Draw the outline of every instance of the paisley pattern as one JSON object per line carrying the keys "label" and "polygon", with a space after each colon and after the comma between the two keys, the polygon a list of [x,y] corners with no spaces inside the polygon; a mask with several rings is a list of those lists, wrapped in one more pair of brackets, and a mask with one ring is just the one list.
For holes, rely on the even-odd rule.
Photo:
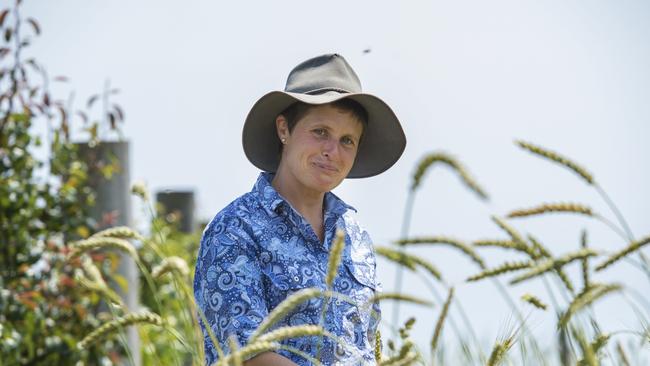
{"label": "paisley pattern", "polygon": [[[381,316],[378,304],[369,304],[368,300],[381,288],[376,279],[376,262],[371,240],[367,232],[360,227],[353,216],[355,210],[330,192],[325,195],[324,216],[325,240],[321,243],[308,222],[281,197],[270,184],[273,174],[261,173],[252,191],[238,198],[217,214],[204,231],[198,256],[194,282],[194,293],[197,304],[204,314],[222,349],[228,351],[228,336],[234,336],[240,345],[244,345],[265,316],[289,295],[304,288],[312,287],[325,288],[329,248],[334,238],[337,226],[346,232],[343,259],[333,286],[334,290],[345,295],[347,299],[332,298],[327,304],[324,327],[339,338],[340,343],[325,337],[318,356],[320,337],[304,337],[287,340],[282,343],[318,358],[325,365],[342,365],[375,364],[373,352],[375,333]],[[285,316],[276,326],[319,324],[324,299],[314,299],[304,303]],[[202,321],[207,365],[217,361],[217,352]],[[299,365],[310,365],[307,360],[285,349],[278,352]]]}

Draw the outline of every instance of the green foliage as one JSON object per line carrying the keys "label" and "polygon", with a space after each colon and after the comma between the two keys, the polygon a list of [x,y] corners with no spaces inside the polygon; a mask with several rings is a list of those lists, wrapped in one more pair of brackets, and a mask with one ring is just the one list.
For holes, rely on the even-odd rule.
{"label": "green foliage", "polygon": [[[87,236],[92,225],[86,210],[93,204],[93,193],[87,184],[87,168],[80,160],[75,146],[67,137],[67,119],[54,120],[51,110],[55,108],[45,87],[47,83],[32,84],[32,73],[44,74],[43,69],[32,59],[22,60],[22,53],[27,45],[25,41],[41,32],[35,19],[22,20],[17,4],[16,8],[0,11],[0,30],[4,35],[11,33],[11,37],[5,37],[0,60],[0,322],[0,363],[37,365],[73,363],[80,361],[97,364],[118,354],[120,347],[111,341],[81,353],[76,351],[75,344],[101,323],[99,308],[102,302],[98,296],[85,290],[76,282],[74,273],[79,269],[79,263],[66,261],[68,239]],[[48,143],[44,147],[41,138],[33,133],[34,124],[47,122],[51,124]],[[37,158],[36,149],[46,148],[50,156],[47,160]]]}
{"label": "green foliage", "polygon": [[[159,215],[152,218],[152,235],[139,250],[144,269],[141,274],[141,304],[161,315],[173,328],[175,332],[163,332],[153,327],[141,332],[146,344],[143,348],[143,365],[160,365],[162,360],[175,360],[175,363],[189,364],[193,359],[195,364],[200,364],[203,359],[203,337],[198,324],[197,311],[194,305],[191,280],[195,265],[201,234],[199,230],[192,233],[184,233],[178,230],[179,219],[176,215]],[[174,268],[159,276],[148,276],[166,263],[177,264]]]}

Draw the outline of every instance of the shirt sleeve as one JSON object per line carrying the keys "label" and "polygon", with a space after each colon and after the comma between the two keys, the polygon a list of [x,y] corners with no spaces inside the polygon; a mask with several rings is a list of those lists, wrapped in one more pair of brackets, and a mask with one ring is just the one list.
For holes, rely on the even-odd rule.
{"label": "shirt sleeve", "polygon": [[204,337],[206,363],[210,365],[217,361],[218,354],[207,330],[211,329],[224,353],[229,353],[228,337],[234,336],[240,345],[245,345],[253,332],[269,312],[265,300],[262,274],[255,250],[254,242],[237,223],[239,219],[214,219],[203,233],[196,266],[194,282],[194,295],[199,311],[203,312],[207,321],[207,325],[199,318]]}

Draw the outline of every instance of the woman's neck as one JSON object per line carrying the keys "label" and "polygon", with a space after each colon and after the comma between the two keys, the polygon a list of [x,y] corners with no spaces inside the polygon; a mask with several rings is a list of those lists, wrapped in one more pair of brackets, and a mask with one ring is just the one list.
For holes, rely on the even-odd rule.
{"label": "woman's neck", "polygon": [[311,224],[312,228],[322,243],[323,237],[323,218],[324,192],[316,192],[307,188],[300,184],[298,180],[294,179],[286,179],[284,175],[279,172],[274,176],[271,184],[276,191],[291,204],[292,207]]}

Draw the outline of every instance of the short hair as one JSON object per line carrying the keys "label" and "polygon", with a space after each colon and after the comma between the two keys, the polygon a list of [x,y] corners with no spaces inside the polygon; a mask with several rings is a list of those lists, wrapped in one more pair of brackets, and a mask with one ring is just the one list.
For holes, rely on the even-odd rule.
{"label": "short hair", "polygon": [[[330,103],[328,104],[339,110],[352,114],[355,119],[362,123],[364,132],[368,122],[368,115],[366,109],[359,103],[349,98],[345,98]],[[288,128],[290,133],[292,132],[297,122],[305,116],[309,110],[318,105],[313,105],[298,101],[292,104],[279,114],[284,116],[287,122]]]}

